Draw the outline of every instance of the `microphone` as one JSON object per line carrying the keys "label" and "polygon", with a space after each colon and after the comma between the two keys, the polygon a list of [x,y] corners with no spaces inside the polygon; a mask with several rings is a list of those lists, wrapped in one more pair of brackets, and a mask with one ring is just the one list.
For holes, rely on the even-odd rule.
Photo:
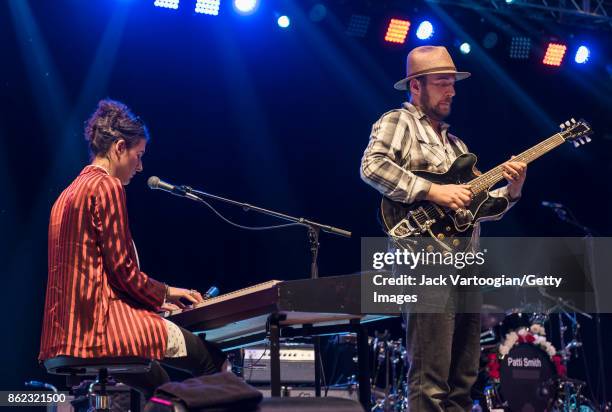
{"label": "microphone", "polygon": [[219,288],[215,286],[211,286],[206,292],[204,296],[204,299],[209,299],[218,296],[220,292]]}
{"label": "microphone", "polygon": [[551,208],[556,209],[558,209],[565,208],[565,206],[563,204],[559,203],[544,201],[542,201],[541,204],[542,206]]}
{"label": "microphone", "polygon": [[182,187],[173,185],[168,183],[161,180],[156,176],[150,176],[147,182],[148,186],[152,189],[156,189],[163,190],[178,196],[186,196],[186,190]]}

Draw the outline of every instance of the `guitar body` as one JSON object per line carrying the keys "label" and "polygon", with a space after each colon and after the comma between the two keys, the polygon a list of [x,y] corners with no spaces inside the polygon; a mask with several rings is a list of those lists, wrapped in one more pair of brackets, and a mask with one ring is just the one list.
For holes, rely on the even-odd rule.
{"label": "guitar body", "polygon": [[[509,203],[507,199],[502,197],[491,197],[488,189],[475,195],[467,209],[457,212],[440,206],[428,201],[420,201],[409,204],[394,201],[383,197],[381,204],[381,214],[385,231],[392,237],[398,240],[413,237],[430,237],[433,241],[426,247],[430,250],[463,251],[468,248],[475,223],[486,218],[497,216],[505,211]],[[414,171],[414,174],[437,184],[466,184],[477,177],[475,166],[478,157],[471,153],[466,153],[458,156],[447,172],[441,174],[424,171]]]}

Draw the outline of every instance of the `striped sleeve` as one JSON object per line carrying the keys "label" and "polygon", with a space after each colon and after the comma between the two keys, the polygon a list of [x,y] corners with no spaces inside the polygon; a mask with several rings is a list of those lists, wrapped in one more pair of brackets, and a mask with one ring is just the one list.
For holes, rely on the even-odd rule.
{"label": "striped sleeve", "polygon": [[406,148],[409,153],[415,137],[401,111],[391,111],[384,115],[373,125],[369,143],[362,158],[360,174],[364,181],[392,200],[407,203],[411,203],[425,198],[431,186],[431,182],[418,176],[401,166],[402,158],[402,148]]}
{"label": "striped sleeve", "polygon": [[98,217],[102,257],[109,276],[109,282],[112,287],[126,294],[133,299],[148,308],[157,309],[163,304],[165,295],[165,285],[148,276],[144,272],[140,271],[130,252],[132,246],[130,241],[124,188],[118,179],[108,177],[101,180],[96,198],[96,206]]}

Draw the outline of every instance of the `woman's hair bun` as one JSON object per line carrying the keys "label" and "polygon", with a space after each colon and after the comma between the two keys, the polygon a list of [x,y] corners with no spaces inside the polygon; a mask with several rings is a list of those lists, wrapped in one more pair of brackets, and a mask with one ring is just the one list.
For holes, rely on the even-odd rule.
{"label": "woman's hair bun", "polygon": [[90,153],[93,156],[103,155],[107,153],[113,143],[120,139],[125,139],[128,148],[134,146],[141,139],[148,139],[149,137],[147,129],[143,122],[131,112],[131,110],[124,104],[118,101],[110,99],[104,99],[99,101],[96,109],[87,121],[85,125],[85,139],[89,144]]}

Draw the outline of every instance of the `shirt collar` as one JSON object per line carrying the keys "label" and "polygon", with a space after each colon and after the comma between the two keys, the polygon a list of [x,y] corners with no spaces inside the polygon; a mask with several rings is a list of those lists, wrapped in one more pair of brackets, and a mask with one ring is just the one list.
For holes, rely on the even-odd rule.
{"label": "shirt collar", "polygon": [[[409,102],[404,102],[402,105],[403,108],[407,110],[410,114],[416,118],[421,121],[428,119],[427,115],[417,106]],[[442,133],[446,133],[450,126],[448,123],[441,121],[441,129]],[[426,123],[429,124],[429,122]]]}
{"label": "shirt collar", "polygon": [[106,169],[102,167],[97,165],[89,164],[88,166],[87,164],[81,172],[81,174],[92,171],[96,171],[101,172],[106,174],[110,174],[109,173]]}

